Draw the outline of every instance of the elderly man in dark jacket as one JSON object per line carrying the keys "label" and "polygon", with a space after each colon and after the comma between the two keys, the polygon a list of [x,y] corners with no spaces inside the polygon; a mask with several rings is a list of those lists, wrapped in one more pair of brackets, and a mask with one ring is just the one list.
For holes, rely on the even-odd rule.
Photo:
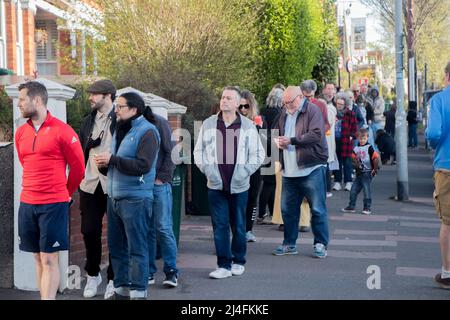
{"label": "elderly man in dark jacket", "polygon": [[281,208],[284,225],[284,242],[271,253],[275,255],[297,254],[296,242],[298,237],[298,228],[300,216],[300,208],[303,198],[307,197],[311,210],[311,224],[314,237],[314,256],[318,258],[325,258],[327,254],[327,247],[329,239],[327,211],[326,206],[326,169],[328,154],[325,132],[325,126],[323,116],[319,108],[304,98],[300,87],[287,87],[283,97],[285,108],[278,122],[278,127],[280,131],[280,137],[274,139],[280,151],[280,161],[282,166],[283,186],[281,200]]}

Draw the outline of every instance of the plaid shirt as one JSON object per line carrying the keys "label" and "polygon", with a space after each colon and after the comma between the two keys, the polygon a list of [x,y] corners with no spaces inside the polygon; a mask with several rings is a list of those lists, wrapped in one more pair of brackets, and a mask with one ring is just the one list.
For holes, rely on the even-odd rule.
{"label": "plaid shirt", "polygon": [[342,141],[341,156],[344,157],[352,157],[353,149],[353,140],[349,138],[351,137],[354,139],[356,138],[357,126],[356,116],[355,112],[348,109],[346,109],[342,119],[341,128],[341,143]]}

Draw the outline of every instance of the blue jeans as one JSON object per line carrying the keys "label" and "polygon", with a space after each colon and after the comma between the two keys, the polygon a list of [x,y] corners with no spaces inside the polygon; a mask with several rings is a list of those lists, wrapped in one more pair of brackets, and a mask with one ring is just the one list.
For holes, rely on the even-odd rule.
{"label": "blue jeans", "polygon": [[[374,133],[371,127],[369,127],[368,130],[368,141],[370,145],[374,148],[374,150],[378,152],[379,151],[377,145],[375,144],[376,132]],[[356,146],[359,141],[356,138],[355,143],[356,141]]]}
{"label": "blue jeans", "polygon": [[168,182],[161,185],[155,184],[153,193],[154,197],[153,204],[153,213],[150,221],[149,230],[149,274],[152,275],[158,270],[155,263],[156,257],[157,236],[159,240],[161,252],[164,262],[164,266],[163,270],[166,275],[171,271],[178,273],[176,266],[177,246],[173,230],[172,203],[172,188]]}
{"label": "blue jeans", "polygon": [[417,124],[409,124],[408,127],[408,147],[417,147],[418,143],[417,132]]}
{"label": "blue jeans", "polygon": [[114,274],[114,287],[128,287],[132,290],[136,290],[143,291],[147,289],[149,272],[148,251],[148,229],[149,219],[152,214],[152,200],[148,198],[124,199],[116,200],[108,197],[107,209],[108,223],[108,243]]}
{"label": "blue jeans", "polygon": [[383,129],[382,122],[372,122],[370,125],[370,126],[372,130],[374,135],[376,136],[376,132],[380,129]]}
{"label": "blue jeans", "polygon": [[363,174],[357,175],[350,192],[350,196],[349,207],[355,208],[357,197],[359,193],[363,190],[364,194],[364,198],[363,203],[364,209],[371,209],[371,183],[372,179],[371,172],[364,172]]}
{"label": "blue jeans", "polygon": [[341,183],[342,181],[342,170],[344,173],[344,183],[351,182],[352,182],[352,172],[353,170],[352,161],[351,157],[342,157],[340,154],[340,149],[338,155],[339,166],[340,170],[337,170],[333,171],[334,175],[334,181],[337,182]]}
{"label": "blue jeans", "polygon": [[[232,194],[219,190],[208,189],[208,193],[214,236],[218,267],[230,270],[232,263],[243,265],[246,263],[246,251],[247,247],[246,232],[246,209],[248,198],[248,191],[236,194]],[[230,245],[230,226],[232,233],[232,239]]]}
{"label": "blue jeans", "polygon": [[295,246],[298,236],[298,230],[300,215],[300,207],[304,197],[307,199],[311,210],[311,226],[314,237],[314,244],[319,243],[323,244],[327,247],[329,240],[328,221],[326,203],[326,167],[323,166],[316,169],[309,176],[292,178],[288,177],[283,177],[282,181],[281,208],[282,216],[284,224],[284,236],[283,245]]}

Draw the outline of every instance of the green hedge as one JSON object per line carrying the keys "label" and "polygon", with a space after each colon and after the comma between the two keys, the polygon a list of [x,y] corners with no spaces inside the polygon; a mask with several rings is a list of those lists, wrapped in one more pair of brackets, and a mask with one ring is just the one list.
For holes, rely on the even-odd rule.
{"label": "green hedge", "polygon": [[0,87],[0,141],[13,141],[13,104],[12,99],[9,98],[4,89],[4,88]]}
{"label": "green hedge", "polygon": [[85,83],[81,83],[71,87],[77,91],[74,97],[66,102],[67,109],[67,122],[78,134],[82,119],[87,115],[88,115],[91,110],[90,103],[88,99],[88,93],[85,91],[89,84]]}

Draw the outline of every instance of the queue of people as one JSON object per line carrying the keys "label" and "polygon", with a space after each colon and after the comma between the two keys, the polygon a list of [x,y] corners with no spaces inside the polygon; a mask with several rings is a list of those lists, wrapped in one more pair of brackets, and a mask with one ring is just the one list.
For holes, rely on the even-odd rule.
{"label": "queue of people", "polygon": [[[177,287],[180,274],[176,264],[177,246],[172,227],[172,205],[171,182],[175,166],[171,158],[172,145],[170,124],[146,106],[141,96],[130,91],[116,97],[116,89],[110,80],[98,80],[87,88],[92,111],[83,119],[79,135],[69,126],[54,118],[47,110],[48,95],[45,86],[34,80],[19,86],[19,108],[23,117],[30,119],[16,131],[15,142],[24,173],[19,214],[20,250],[34,253],[41,299],[55,299],[59,280],[58,252],[68,249],[68,215],[72,194],[79,188],[82,233],[86,251],[86,284],[82,293],[85,298],[94,298],[102,281],[100,267],[102,252],[102,218],[107,213],[109,258],[105,299],[148,299],[148,286],[155,283],[157,244],[164,262],[165,287]],[[372,214],[371,183],[383,163],[395,163],[395,106],[384,113],[384,103],[376,85],[369,90],[365,84],[348,92],[337,92],[334,83],[325,84],[322,95],[316,97],[317,85],[313,80],[306,80],[298,86],[275,85],[267,97],[266,106],[260,116],[256,98],[250,91],[231,86],[224,87],[218,108],[204,121],[194,148],[194,163],[206,177],[217,261],[217,268],[209,273],[209,278],[218,279],[244,275],[246,268],[248,243],[257,241],[252,224],[279,224],[283,235],[281,242],[271,253],[276,256],[298,254],[297,242],[300,231],[313,233],[312,257],[326,259],[329,242],[328,215],[326,200],[334,191],[349,190],[349,204],[341,211],[355,213],[358,193],[364,191],[362,214]],[[446,194],[446,169],[442,146],[443,133],[432,122],[427,132],[428,139],[440,150],[436,162],[436,204],[442,220],[441,241],[443,256],[442,271],[435,280],[443,287],[449,286],[450,270],[446,248],[448,234],[445,208]],[[446,102],[446,91],[432,101],[432,117],[437,121],[443,117],[439,106]],[[48,171],[53,173],[53,179],[47,179]],[[66,165],[70,168],[66,177]]]}

